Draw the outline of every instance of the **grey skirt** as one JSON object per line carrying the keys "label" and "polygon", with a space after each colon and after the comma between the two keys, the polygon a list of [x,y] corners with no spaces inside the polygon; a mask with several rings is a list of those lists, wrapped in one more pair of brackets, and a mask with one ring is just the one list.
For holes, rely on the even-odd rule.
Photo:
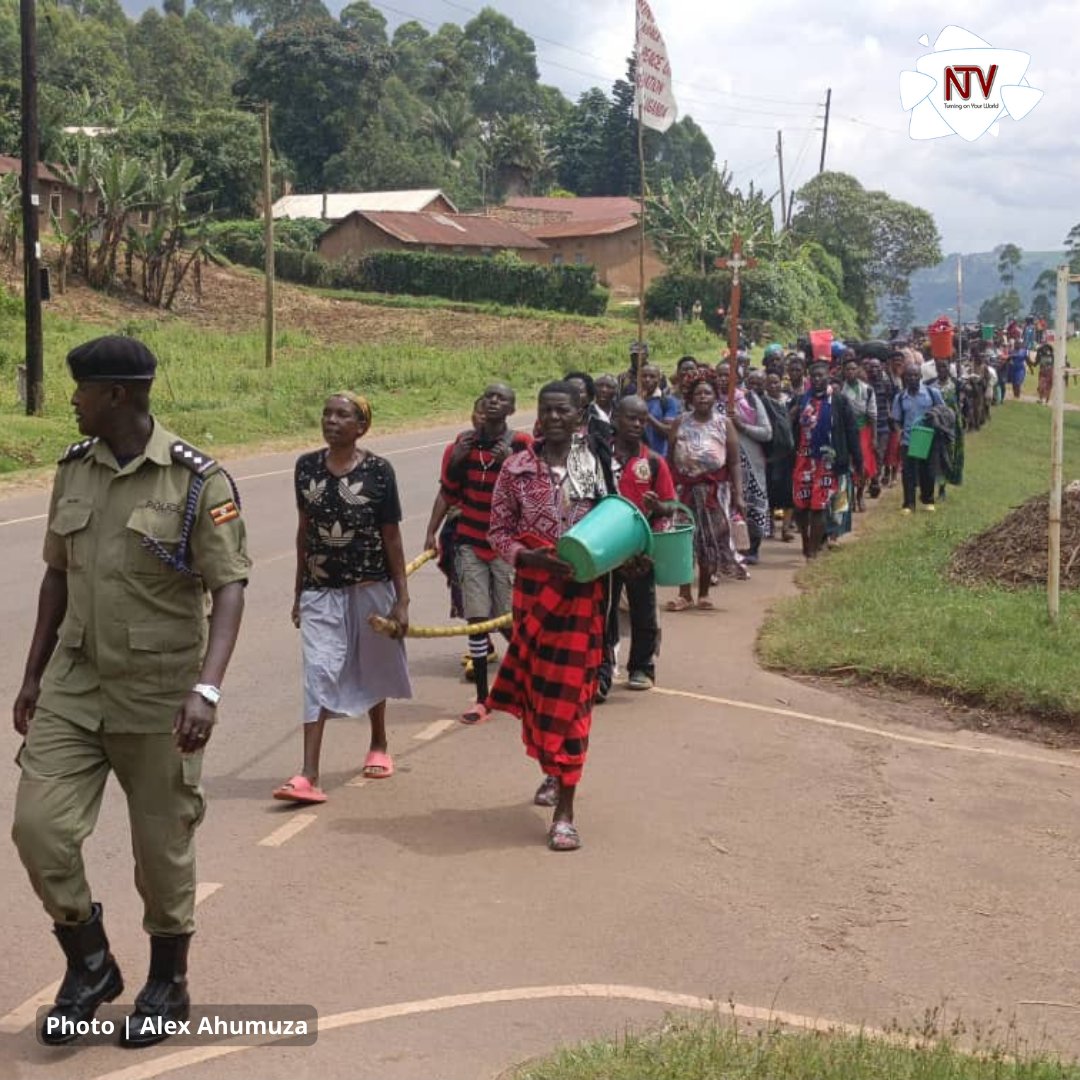
{"label": "grey skirt", "polygon": [[322,710],[333,716],[361,716],[376,704],[388,698],[409,699],[412,695],[404,641],[396,640],[375,632],[367,622],[371,614],[388,616],[396,599],[393,587],[389,582],[374,582],[337,589],[303,590],[300,599],[300,626],[302,643],[304,692],[303,719],[305,723],[316,722]]}

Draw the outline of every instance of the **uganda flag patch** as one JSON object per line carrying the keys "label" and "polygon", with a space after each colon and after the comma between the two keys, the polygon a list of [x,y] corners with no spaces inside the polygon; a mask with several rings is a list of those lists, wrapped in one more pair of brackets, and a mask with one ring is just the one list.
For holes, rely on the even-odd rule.
{"label": "uganda flag patch", "polygon": [[220,526],[239,517],[239,509],[233,500],[229,500],[210,509],[209,514],[211,520],[215,526]]}

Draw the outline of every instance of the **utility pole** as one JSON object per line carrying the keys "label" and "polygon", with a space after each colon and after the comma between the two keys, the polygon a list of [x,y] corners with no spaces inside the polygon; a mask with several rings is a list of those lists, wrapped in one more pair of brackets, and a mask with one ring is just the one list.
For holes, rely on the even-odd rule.
{"label": "utility pole", "polygon": [[1065,387],[1067,361],[1069,285],[1080,282],[1080,275],[1071,274],[1069,264],[1063,264],[1057,270],[1053,382],[1051,398],[1051,471],[1048,507],[1048,568],[1047,579],[1048,613],[1051,623],[1057,624],[1060,611],[1061,546]]}
{"label": "utility pole", "polygon": [[261,121],[262,147],[262,180],[264,212],[265,282],[265,367],[270,368],[274,365],[275,353],[275,311],[274,292],[275,286],[274,235],[270,151],[270,102],[263,102]]}
{"label": "utility pole", "polygon": [[831,88],[828,88],[826,99],[821,153],[819,169],[819,174],[824,171],[826,154],[829,119],[831,104]]}
{"label": "utility pole", "polygon": [[38,211],[39,197],[36,190],[39,143],[37,105],[36,22],[35,0],[20,0],[21,68],[21,197],[23,222],[26,397],[26,415],[42,416],[44,404],[44,391],[40,259],[38,236]]}
{"label": "utility pole", "polygon": [[779,168],[780,200],[781,224],[781,228],[787,227],[785,217],[787,203],[785,185],[783,154],[782,137],[782,131],[778,130],[777,135],[777,152]]}

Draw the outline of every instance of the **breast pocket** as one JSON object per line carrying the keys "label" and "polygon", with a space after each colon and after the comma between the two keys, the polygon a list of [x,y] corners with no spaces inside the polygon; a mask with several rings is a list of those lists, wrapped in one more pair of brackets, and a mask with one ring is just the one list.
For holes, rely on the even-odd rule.
{"label": "breast pocket", "polygon": [[158,512],[142,506],[132,512],[127,522],[125,541],[125,570],[133,575],[152,576],[176,573],[166,561],[175,557],[179,547],[182,522],[179,514]]}
{"label": "breast pocket", "polygon": [[67,566],[67,570],[84,570],[89,559],[89,526],[92,516],[92,505],[88,500],[75,497],[66,497],[59,502],[49,527],[50,531],[61,537],[64,543]]}

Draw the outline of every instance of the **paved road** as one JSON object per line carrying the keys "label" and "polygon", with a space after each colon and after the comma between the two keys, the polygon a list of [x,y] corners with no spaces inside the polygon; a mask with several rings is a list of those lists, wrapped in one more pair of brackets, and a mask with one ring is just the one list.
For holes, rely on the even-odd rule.
{"label": "paved road", "polygon": [[[577,855],[551,855],[543,846],[545,820],[529,801],[537,776],[508,717],[473,730],[450,722],[468,698],[454,642],[410,643],[416,700],[390,709],[391,741],[400,769],[391,781],[356,784],[366,744],[366,721],[337,721],[323,750],[330,801],[316,811],[282,808],[268,793],[299,764],[299,663],[296,636],[288,621],[292,572],[291,454],[236,461],[255,560],[244,631],[226,686],[227,703],[205,765],[211,812],[200,833],[200,927],[192,952],[194,993],[204,1003],[308,1002],[336,1021],[313,1048],[255,1048],[211,1060],[212,1050],[165,1045],[135,1056],[105,1046],[46,1052],[25,1026],[27,1002],[60,974],[59,954],[10,844],[0,844],[5,960],[0,966],[0,1072],[7,1076],[68,1080],[153,1078],[168,1071],[189,1078],[477,1080],[569,1039],[615,1033],[710,996],[750,1018],[756,1008],[876,1026],[920,1024],[927,1008],[1002,1027],[1011,1018],[1051,1047],[1080,1053],[1075,963],[1078,940],[1080,756],[986,736],[945,731],[923,715],[899,716],[757,670],[752,653],[753,632],[770,601],[790,591],[798,557],[791,546],[770,543],[752,581],[720,590],[721,611],[665,617],[660,689],[644,696],[620,690],[599,710],[578,814],[586,846]],[[0,500],[0,685],[14,695],[33,618],[45,493]],[[113,786],[86,854],[131,995],[141,982],[145,957],[122,802]],[[438,450],[452,432],[432,430],[371,440],[394,461],[403,494],[407,551],[418,551],[433,490]],[[440,623],[447,605],[441,579],[430,566],[414,579],[414,620]],[[0,820],[9,821],[16,769],[8,764],[0,788]]]}

